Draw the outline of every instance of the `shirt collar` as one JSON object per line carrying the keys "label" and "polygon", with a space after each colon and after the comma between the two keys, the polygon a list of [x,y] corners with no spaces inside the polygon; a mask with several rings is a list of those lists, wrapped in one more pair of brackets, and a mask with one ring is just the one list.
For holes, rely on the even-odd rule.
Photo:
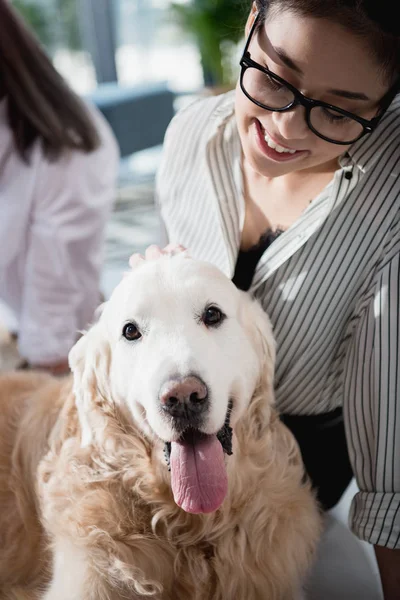
{"label": "shirt collar", "polygon": [[235,91],[233,90],[224,94],[221,98],[221,100],[213,112],[210,119],[210,125],[209,129],[210,135],[208,139],[210,140],[213,138],[218,137],[221,133],[220,128],[225,125],[228,120],[234,116],[235,100]]}

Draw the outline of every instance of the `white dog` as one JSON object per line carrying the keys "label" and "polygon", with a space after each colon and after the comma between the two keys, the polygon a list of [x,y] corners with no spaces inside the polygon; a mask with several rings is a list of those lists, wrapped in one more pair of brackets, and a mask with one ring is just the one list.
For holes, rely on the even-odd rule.
{"label": "white dog", "polygon": [[140,264],[119,284],[95,325],[80,340],[69,354],[74,381],[30,374],[2,376],[0,383],[0,599],[91,600],[143,599],[174,600],[292,600],[310,566],[320,529],[319,511],[304,475],[298,448],[290,432],[279,422],[273,407],[274,342],[269,321],[259,305],[237,289],[222,273],[210,265],[180,255]]}

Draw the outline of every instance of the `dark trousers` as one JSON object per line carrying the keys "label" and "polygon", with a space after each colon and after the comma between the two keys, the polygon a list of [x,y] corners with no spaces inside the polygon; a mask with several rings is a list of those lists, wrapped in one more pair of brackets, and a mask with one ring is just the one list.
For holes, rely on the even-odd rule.
{"label": "dark trousers", "polygon": [[324,510],[328,510],[337,504],[353,477],[353,472],[350,464],[345,435],[342,409],[339,408],[329,413],[307,416],[281,415],[281,420],[293,433],[299,445],[306,470],[316,491],[318,500]]}

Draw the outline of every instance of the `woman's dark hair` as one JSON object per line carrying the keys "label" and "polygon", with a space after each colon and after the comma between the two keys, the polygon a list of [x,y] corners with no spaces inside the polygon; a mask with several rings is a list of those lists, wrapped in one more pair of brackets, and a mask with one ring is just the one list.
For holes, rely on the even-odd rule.
{"label": "woman's dark hair", "polygon": [[88,111],[78,96],[71,90],[57,71],[35,37],[26,26],[7,0],[0,0],[0,99],[4,94],[7,99],[8,122],[13,134],[17,150],[24,159],[28,159],[28,151],[36,139],[41,139],[47,154],[57,156],[65,149],[78,149],[89,153],[99,146],[100,141],[97,131]]}
{"label": "woman's dark hair", "polygon": [[397,0],[256,0],[255,3],[263,21],[267,16],[268,12],[288,10],[300,16],[306,16],[327,19],[337,23],[366,41],[374,57],[381,64],[383,77],[391,84],[400,77],[400,23],[397,16]]}

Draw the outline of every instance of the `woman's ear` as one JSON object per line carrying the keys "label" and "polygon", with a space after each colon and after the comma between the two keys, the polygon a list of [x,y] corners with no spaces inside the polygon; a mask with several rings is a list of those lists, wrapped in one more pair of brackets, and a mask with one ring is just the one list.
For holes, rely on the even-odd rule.
{"label": "woman's ear", "polygon": [[100,321],[82,336],[69,353],[69,363],[73,374],[74,382],[73,387],[78,414],[82,432],[82,446],[90,445],[93,441],[97,432],[103,431],[106,414],[109,410],[109,405],[112,401],[109,383],[109,378],[111,358],[111,350],[103,323]]}
{"label": "woman's ear", "polygon": [[245,27],[245,34],[246,40],[249,35],[252,26],[257,16],[258,12],[256,2],[253,2],[252,7],[247,20]]}

